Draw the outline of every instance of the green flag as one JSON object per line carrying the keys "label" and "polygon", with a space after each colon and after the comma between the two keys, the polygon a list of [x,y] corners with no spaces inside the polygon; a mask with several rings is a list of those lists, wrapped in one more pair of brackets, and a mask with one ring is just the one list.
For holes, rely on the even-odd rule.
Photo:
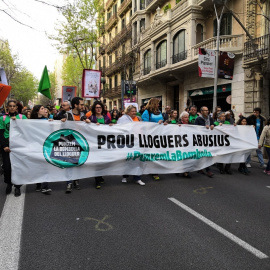
{"label": "green flag", "polygon": [[47,66],[45,66],[43,71],[41,79],[39,83],[38,92],[42,93],[45,96],[50,99],[51,99],[50,89],[51,85],[50,86],[50,81],[47,69]]}

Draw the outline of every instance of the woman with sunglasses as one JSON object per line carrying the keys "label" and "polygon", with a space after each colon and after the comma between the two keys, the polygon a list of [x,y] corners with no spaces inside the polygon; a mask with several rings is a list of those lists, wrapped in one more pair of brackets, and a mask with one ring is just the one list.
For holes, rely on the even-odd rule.
{"label": "woman with sunglasses", "polygon": [[[4,181],[7,185],[6,190],[6,194],[10,194],[12,190],[13,185],[11,181],[11,170],[10,153],[11,151],[9,147],[9,140],[10,122],[11,120],[22,119],[27,119],[25,115],[19,114],[18,115],[17,109],[17,105],[15,100],[9,100],[7,104],[8,111],[9,112],[1,117],[0,118],[0,141],[2,157],[3,161],[4,177]],[[20,189],[21,185],[14,185],[15,187],[15,197],[17,197],[21,195],[21,193]]]}

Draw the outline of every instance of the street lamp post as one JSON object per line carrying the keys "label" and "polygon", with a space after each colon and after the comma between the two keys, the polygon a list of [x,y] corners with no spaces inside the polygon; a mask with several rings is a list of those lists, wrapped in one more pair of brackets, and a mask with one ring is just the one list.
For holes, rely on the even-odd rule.
{"label": "street lamp post", "polygon": [[[218,75],[219,56],[219,52],[220,34],[220,26],[224,9],[227,0],[212,0],[213,2],[216,16],[217,24],[217,29],[216,46],[216,50],[215,57],[216,55],[215,62],[215,67],[214,82],[214,86],[213,103],[213,110],[214,112],[216,105],[217,107],[217,93]],[[218,17],[217,9],[216,8],[216,4],[221,4],[223,5],[220,17]]]}

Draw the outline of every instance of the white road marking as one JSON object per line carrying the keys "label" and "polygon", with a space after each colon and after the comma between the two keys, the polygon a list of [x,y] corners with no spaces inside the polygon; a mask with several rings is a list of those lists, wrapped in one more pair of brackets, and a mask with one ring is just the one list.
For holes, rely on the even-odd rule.
{"label": "white road marking", "polygon": [[270,186],[265,186],[268,188],[270,188]]}
{"label": "white road marking", "polygon": [[0,220],[0,269],[11,270],[17,270],[19,266],[20,247],[23,216],[24,209],[25,193],[25,186],[21,186],[21,197],[15,197],[13,192],[7,196],[5,203]]}
{"label": "white road marking", "polygon": [[199,219],[211,227],[225,236],[234,242],[253,254],[257,257],[261,259],[265,259],[269,257],[268,256],[239,238],[208,219],[198,213],[182,203],[174,198],[167,198],[171,201],[183,209]]}

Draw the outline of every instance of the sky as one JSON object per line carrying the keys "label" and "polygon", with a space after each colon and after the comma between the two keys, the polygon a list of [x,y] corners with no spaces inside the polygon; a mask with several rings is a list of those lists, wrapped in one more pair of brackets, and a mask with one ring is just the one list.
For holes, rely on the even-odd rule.
{"label": "sky", "polygon": [[[59,54],[54,46],[52,46],[53,41],[48,39],[46,35],[46,31],[50,34],[56,34],[54,29],[56,25],[57,19],[63,20],[60,14],[55,7],[49,6],[34,0],[0,0],[0,10],[5,10],[20,22],[30,26],[35,29],[24,26],[17,22],[1,11],[0,12],[0,39],[8,40],[13,54],[18,54],[21,63],[40,80],[45,64],[49,71],[53,71],[55,62]],[[49,0],[42,0],[43,2],[55,4],[62,6],[66,4],[67,0],[59,0],[55,1]]]}

